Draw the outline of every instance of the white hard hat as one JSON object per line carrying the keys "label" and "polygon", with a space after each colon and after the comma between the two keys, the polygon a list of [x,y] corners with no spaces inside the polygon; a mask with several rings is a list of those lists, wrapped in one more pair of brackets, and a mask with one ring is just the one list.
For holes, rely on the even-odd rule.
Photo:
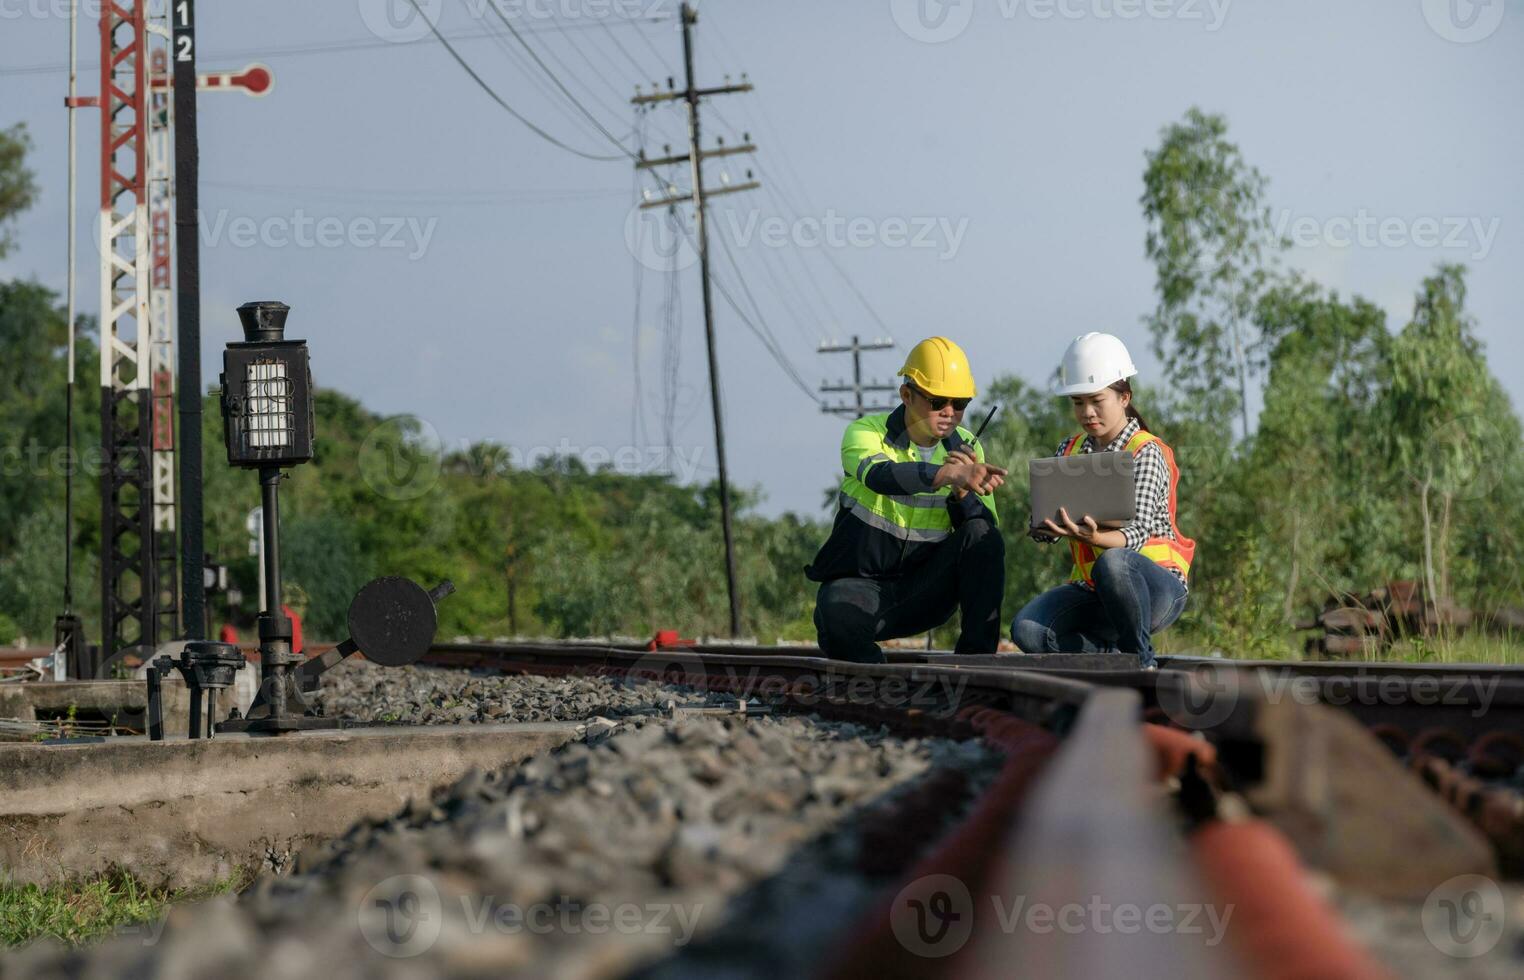
{"label": "white hard hat", "polygon": [[1052,388],[1055,395],[1073,395],[1092,394],[1108,387],[1118,381],[1134,376],[1138,372],[1123,342],[1113,335],[1091,332],[1078,337],[1067,348],[1060,366],[1059,377]]}

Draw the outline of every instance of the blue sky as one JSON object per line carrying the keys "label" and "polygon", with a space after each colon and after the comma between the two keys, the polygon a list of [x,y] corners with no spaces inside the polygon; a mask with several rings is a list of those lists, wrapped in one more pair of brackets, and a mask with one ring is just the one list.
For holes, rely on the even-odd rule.
{"label": "blue sky", "polygon": [[[1452,0],[1253,0],[877,0],[855,3],[702,1],[696,62],[703,85],[746,72],[756,91],[715,99],[705,115],[706,147],[751,135],[758,153],[709,162],[706,184],[741,183],[750,167],[764,188],[714,199],[713,225],[736,262],[715,246],[719,280],[754,320],[749,289],[779,350],[808,388],[847,374],[848,358],[815,354],[819,340],[892,333],[902,350],[868,356],[869,374],[887,378],[910,342],[940,332],[964,344],[982,381],[1009,372],[1040,383],[1074,334],[1104,329],[1128,340],[1147,378],[1156,369],[1140,319],[1154,304],[1138,201],[1144,152],[1190,105],[1225,114],[1245,156],[1267,175],[1274,218],[1297,243],[1286,260],[1329,286],[1381,304],[1393,329],[1405,322],[1418,281],[1440,261],[1470,267],[1471,304],[1494,369],[1519,404],[1524,298],[1524,141],[1516,102],[1524,87],[1524,4]],[[204,366],[211,381],[222,344],[238,334],[233,308],[249,299],[278,298],[292,304],[291,333],[310,339],[317,382],[351,393],[379,413],[416,413],[449,445],[489,438],[532,454],[569,449],[635,467],[663,464],[709,479],[713,461],[696,268],[665,273],[660,212],[638,213],[631,163],[587,161],[535,137],[469,80],[403,0],[201,2],[201,70],[268,62],[277,81],[268,97],[201,96]],[[833,476],[842,421],[822,413],[718,294],[717,327],[734,480],[766,491],[765,510],[815,512]],[[665,80],[682,62],[671,0],[499,0],[530,45],[608,131],[633,146],[632,86]],[[0,276],[31,276],[62,289],[65,263],[65,74],[67,31],[63,0],[0,0],[0,125],[29,124],[42,191]],[[419,0],[458,51],[511,106],[565,143],[595,155],[617,152],[532,66],[481,0]],[[97,116],[81,113],[80,309],[96,310]],[[651,155],[685,140],[680,107],[667,104],[639,117]],[[85,3],[81,60],[95,62],[94,3]],[[675,453],[662,454],[668,395]],[[642,400],[634,418],[637,326]]]}

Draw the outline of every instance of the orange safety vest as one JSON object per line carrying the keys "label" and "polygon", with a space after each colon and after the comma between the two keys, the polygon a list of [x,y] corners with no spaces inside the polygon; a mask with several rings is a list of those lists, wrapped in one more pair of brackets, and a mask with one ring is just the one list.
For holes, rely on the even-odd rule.
{"label": "orange safety vest", "polygon": [[[1139,430],[1127,443],[1124,450],[1135,456],[1146,444],[1155,443],[1162,452],[1169,470],[1170,482],[1168,505],[1171,529],[1175,538],[1153,537],[1147,540],[1141,549],[1141,553],[1163,567],[1178,569],[1183,576],[1188,576],[1195,549],[1195,542],[1181,534],[1177,522],[1177,489],[1179,482],[1179,473],[1171,448],[1159,437],[1145,430]],[[1069,580],[1094,585],[1092,570],[1097,557],[1097,549],[1072,537],[1069,544],[1075,561]],[[1060,455],[1077,455],[1086,437],[1083,433],[1071,438]]]}

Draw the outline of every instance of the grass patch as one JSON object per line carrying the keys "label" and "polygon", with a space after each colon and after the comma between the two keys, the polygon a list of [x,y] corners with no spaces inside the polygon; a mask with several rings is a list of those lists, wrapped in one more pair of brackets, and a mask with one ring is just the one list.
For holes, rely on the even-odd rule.
{"label": "grass patch", "polygon": [[208,885],[185,889],[150,888],[125,871],[113,870],[92,878],[44,886],[32,884],[0,884],[0,944],[18,946],[39,938],[50,936],[72,945],[99,939],[123,927],[160,920],[171,905],[243,889],[253,877],[249,872],[238,872]]}
{"label": "grass patch", "polygon": [[[1357,663],[1375,662],[1524,665],[1524,635],[1513,633],[1502,635],[1474,630],[1444,635],[1402,637],[1374,656],[1351,655],[1347,657],[1320,656],[1316,659],[1346,660]],[[1218,638],[1213,632],[1196,629],[1170,629],[1154,636],[1155,649],[1159,654],[1201,655],[1216,649],[1229,659],[1282,659],[1294,661],[1308,658],[1303,652],[1304,639],[1314,633],[1285,630],[1265,631],[1254,634],[1247,642],[1238,637],[1239,642],[1228,644],[1213,642]]]}
{"label": "grass patch", "polygon": [[1514,632],[1503,636],[1473,631],[1452,636],[1406,638],[1395,643],[1389,652],[1388,659],[1410,662],[1463,663],[1479,663],[1513,665],[1524,665],[1524,638]]}

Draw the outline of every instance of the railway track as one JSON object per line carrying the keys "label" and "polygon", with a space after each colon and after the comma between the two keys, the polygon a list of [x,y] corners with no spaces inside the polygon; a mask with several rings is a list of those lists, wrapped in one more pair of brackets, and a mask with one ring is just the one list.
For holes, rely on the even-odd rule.
{"label": "railway track", "polygon": [[[615,644],[437,644],[425,663],[478,670],[633,674],[761,699],[771,707],[876,722],[901,730],[968,736],[968,725],[997,731],[996,744],[1019,743],[1015,774],[998,817],[963,832],[963,852],[987,856],[1001,849],[996,833],[1029,820],[1016,805],[1037,765],[1059,738],[1088,762],[1068,778],[1075,799],[1050,804],[1096,832],[1092,841],[1058,849],[1065,862],[1109,851],[1117,822],[1080,820],[1093,805],[1138,817],[1140,793],[1110,799],[1096,787],[1136,786],[1146,770],[1179,786],[1179,806],[1198,827],[1191,841],[1204,840],[1197,876],[1241,900],[1245,875],[1279,881],[1286,894],[1240,935],[1248,963],[1280,965],[1258,975],[1377,975],[1376,965],[1323,924],[1333,919],[1304,886],[1295,851],[1312,852],[1325,870],[1358,886],[1394,894],[1432,889],[1460,872],[1524,873],[1524,741],[1524,669],[1506,667],[1219,661],[1177,657],[1164,659],[1157,671],[1126,669],[1124,660],[1105,657],[957,657],[931,652],[898,652],[882,666],[840,664],[800,655],[802,649],[699,646],[650,650]],[[1453,824],[1431,842],[1430,861],[1411,866],[1412,838],[1404,828],[1427,821]],[[1169,961],[1178,973],[1222,976],[1211,952]],[[1143,743],[1154,759],[1114,781],[1106,760],[1134,757]],[[1290,914],[1316,942],[1275,938],[1274,920]],[[1217,808],[1222,798],[1238,813],[1247,799],[1271,821],[1224,820]],[[1369,731],[1392,755],[1361,750],[1356,727],[1336,720],[1344,715]],[[1343,844],[1344,853],[1326,853],[1327,839],[1381,827],[1389,830]],[[1279,855],[1264,868],[1239,868],[1244,852]],[[1126,887],[1097,870],[1097,895],[1126,893]],[[906,941],[898,935],[877,971],[890,973]],[[1459,816],[1486,835],[1490,850],[1454,827]],[[1421,792],[1401,774],[1404,764],[1442,799]],[[1068,948],[1054,952],[1058,967],[1079,967]],[[1128,955],[1119,951],[1090,965],[1122,966]],[[959,881],[982,880],[980,867],[965,864]],[[1153,867],[1145,880],[1173,880],[1170,868]],[[1383,866],[1406,859],[1410,866],[1395,875]],[[1332,799],[1355,813],[1329,814]],[[1081,723],[1087,712],[1109,720]],[[1307,787],[1324,783],[1321,799]]]}
{"label": "railway track", "polygon": [[[1436,975],[1461,964],[1480,976],[1515,976],[1522,967],[1519,922],[1506,916],[1488,956],[1466,961],[1431,935],[1416,948],[1372,956],[1385,940],[1366,931],[1363,945],[1307,872],[1316,870],[1338,895],[1370,894],[1416,914],[1425,897],[1464,904],[1453,881],[1471,874],[1520,894],[1504,880],[1513,816],[1473,805],[1465,793],[1508,794],[1506,727],[1517,722],[1516,671],[1167,661],[1158,672],[1131,671],[1106,658],[953,658],[935,653],[895,653],[887,665],[832,664],[797,648],[682,647],[659,649],[588,643],[437,644],[419,667],[387,671],[364,664],[394,703],[420,689],[416,678],[461,677],[461,700],[486,699],[518,677],[534,682],[540,711],[561,711],[560,692],[639,681],[666,684],[673,695],[579,695],[572,714],[609,711],[587,727],[601,742],[443,788],[382,824],[368,823],[299,862],[296,879],[267,878],[220,920],[188,918],[179,937],[224,929],[245,944],[290,948],[296,937],[353,958],[343,972],[296,964],[292,975],[533,975],[683,977],[804,973],[832,976],[1173,976],[1230,977]],[[714,756],[719,746],[747,744],[754,760],[822,737],[855,740],[875,731],[912,754],[921,746],[983,744],[996,761],[988,777],[940,765],[835,815],[836,826],[806,845],[793,836],[794,860],[728,901],[728,920],[685,943],[586,941],[574,957],[562,941],[509,945],[446,938],[416,960],[377,958],[362,908],[373,881],[423,872],[444,887],[517,889],[558,867],[594,874],[631,845],[618,779],[662,779],[673,766],[734,793],[742,818],[780,827],[788,812],[787,778]],[[54,960],[36,956],[17,975],[109,974],[126,964],[153,973],[194,939],[177,938],[160,954],[121,946]],[[1479,724],[1456,730],[1457,743],[1422,733],[1440,723],[1418,693],[1471,679],[1441,710],[1480,709]],[[644,876],[699,876],[709,851],[693,850],[677,865],[665,846]],[[1340,683],[1375,684],[1375,712],[1336,701]],[[833,751],[798,757],[827,795]],[[564,845],[603,836],[618,847],[595,862]],[[690,788],[643,798],[658,809],[693,807]],[[263,958],[230,959],[225,977],[259,975]],[[1493,774],[1479,772],[1472,754],[1479,743],[1497,756]],[[534,865],[525,849],[531,841],[550,865]],[[867,757],[849,740],[841,757]],[[614,777],[632,764],[647,775]],[[502,871],[483,885],[481,867]],[[348,937],[324,936],[326,921]]]}
{"label": "railway track", "polygon": [[[1457,763],[1479,739],[1485,741],[1483,753],[1495,753],[1499,764],[1524,762],[1524,667],[1493,665],[1401,664],[1330,661],[1238,661],[1185,657],[1161,657],[1157,672],[1129,668],[1127,655],[1027,655],[955,656],[947,653],[890,651],[889,665],[959,670],[958,683],[969,698],[1002,698],[995,676],[1016,673],[1136,690],[1151,719],[1193,730],[1232,729],[1256,703],[1324,704],[1348,712],[1400,754],[1435,754]],[[633,645],[581,643],[437,643],[421,663],[445,667],[490,669],[623,671],[706,676],[710,669],[733,685],[773,670],[780,677],[821,677],[819,652],[807,647],[754,647],[730,645],[693,645],[652,650]],[[831,676],[855,673],[850,665],[837,663],[826,673]],[[939,673],[921,673],[917,677],[948,677]]]}

